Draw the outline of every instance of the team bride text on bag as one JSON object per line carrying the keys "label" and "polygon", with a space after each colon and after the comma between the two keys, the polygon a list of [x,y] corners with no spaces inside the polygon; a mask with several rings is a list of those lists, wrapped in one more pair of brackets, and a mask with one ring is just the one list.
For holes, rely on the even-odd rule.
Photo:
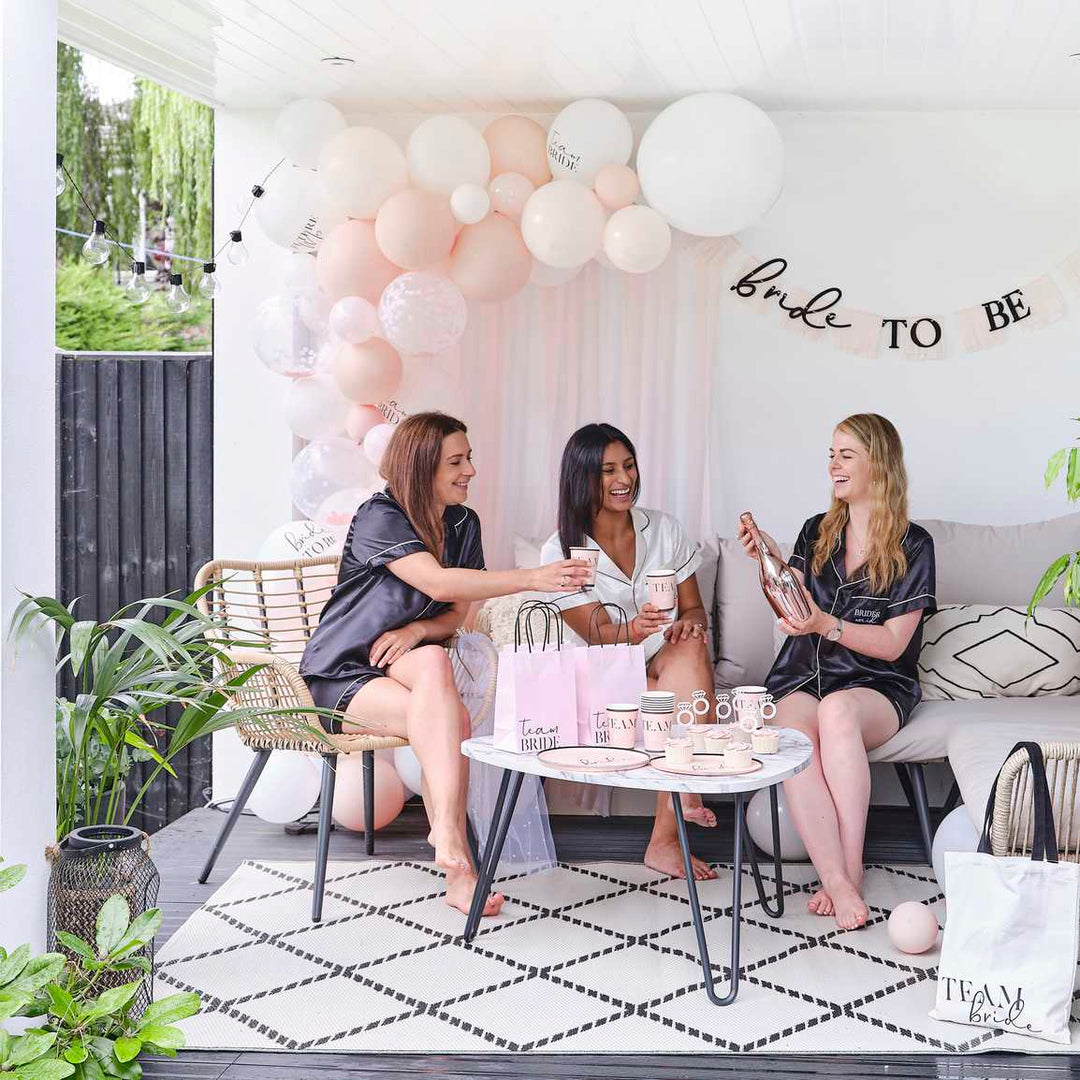
{"label": "team bride text on bag", "polygon": [[1056,830],[1041,748],[1035,743],[1018,743],[1009,754],[1028,754],[1033,802],[1031,858],[992,856],[990,835],[998,781],[991,788],[978,852],[946,852],[945,860],[947,915],[940,962],[935,1006],[930,1015],[937,1019],[990,1028],[1064,1044],[1071,1042],[1069,1026],[1080,933],[1080,864],[1058,861]]}
{"label": "team bride text on bag", "polygon": [[[515,642],[500,649],[497,675],[493,743],[498,748],[517,753],[531,753],[577,743],[576,680],[573,650],[563,648],[561,615],[553,605],[538,601],[527,601],[519,607],[515,629]],[[543,617],[543,641],[537,644],[532,619],[535,614]]]}
{"label": "team bride text on bag", "polygon": [[[611,610],[616,628],[616,643],[580,646],[573,649],[576,677],[578,739],[582,745],[609,745],[612,741],[611,722],[634,726],[634,719],[614,715],[609,719],[607,705],[617,702],[637,702],[647,686],[644,645],[631,645],[629,626],[625,611],[616,604],[597,604],[590,619],[588,642],[599,641],[598,617],[602,609]],[[625,636],[625,643],[619,643],[619,636]]]}

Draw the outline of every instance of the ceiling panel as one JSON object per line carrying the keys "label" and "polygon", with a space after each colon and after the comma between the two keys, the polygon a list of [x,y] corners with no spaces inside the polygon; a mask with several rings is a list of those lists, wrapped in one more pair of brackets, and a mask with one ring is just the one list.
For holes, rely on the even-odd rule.
{"label": "ceiling panel", "polygon": [[[1075,0],[535,0],[520,4],[496,0],[174,0],[161,6],[138,0],[59,0],[62,40],[218,105],[273,108],[299,96],[326,96],[348,112],[550,112],[579,97],[601,95],[627,109],[655,109],[696,90],[724,90],[741,94],[766,108],[806,110],[1042,108],[1080,108],[1080,41],[1080,3]],[[347,57],[353,63],[335,66],[328,57]]]}

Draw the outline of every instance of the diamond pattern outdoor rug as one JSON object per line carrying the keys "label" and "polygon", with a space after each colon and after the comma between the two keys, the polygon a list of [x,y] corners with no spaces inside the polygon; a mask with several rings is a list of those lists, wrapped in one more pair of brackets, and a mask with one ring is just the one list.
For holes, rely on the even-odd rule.
{"label": "diamond pattern outdoor rug", "polygon": [[[441,871],[419,862],[334,863],[329,867],[322,923],[310,923],[312,863],[246,862],[171,939],[158,954],[156,993],[195,990],[204,995],[204,1011],[184,1023],[190,1049],[466,1053],[969,1053],[1006,1048],[1047,1054],[1061,1050],[1051,1044],[931,1020],[938,950],[914,957],[896,952],[885,935],[888,912],[904,899],[928,902],[944,922],[944,899],[928,868],[871,866],[865,884],[872,919],[862,931],[841,932],[832,920],[809,915],[804,906],[814,880],[810,866],[786,866],[786,914],[777,921],[762,912],[749,874],[744,881],[741,990],[734,1005],[716,1008],[705,997],[685,886],[634,863],[563,864],[545,873],[503,879],[498,887],[508,898],[500,916],[485,921],[471,946],[460,942],[465,917],[443,903]],[[720,865],[718,880],[699,884],[716,979],[727,979],[732,868]]]}

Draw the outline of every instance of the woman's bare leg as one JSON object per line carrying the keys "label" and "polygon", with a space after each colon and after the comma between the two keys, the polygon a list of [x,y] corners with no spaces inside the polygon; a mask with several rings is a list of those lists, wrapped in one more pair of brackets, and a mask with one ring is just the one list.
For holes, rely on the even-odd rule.
{"label": "woman's bare leg", "polygon": [[[435,849],[435,862],[447,871],[447,902],[467,913],[476,879],[466,838],[465,819],[469,765],[460,752],[460,743],[468,734],[468,716],[454,685],[449,658],[442,647],[432,645],[412,650],[390,666],[388,677],[371,680],[355,694],[346,712],[346,730],[372,731],[408,738],[424,774],[424,798],[431,828],[428,839]],[[503,902],[502,894],[493,894],[487,901],[484,914],[496,914]]]}
{"label": "woman's bare leg", "polygon": [[[649,686],[674,692],[678,701],[690,701],[693,690],[703,690],[711,694],[713,680],[704,639],[690,638],[666,644],[649,664]],[[654,826],[643,862],[651,868],[681,878],[686,876],[674,813],[669,793],[659,793]],[[680,800],[685,819],[706,827],[715,827],[716,821],[714,813],[704,806],[700,795],[681,795]],[[698,880],[714,878],[717,874],[703,861],[693,857],[694,877]]]}

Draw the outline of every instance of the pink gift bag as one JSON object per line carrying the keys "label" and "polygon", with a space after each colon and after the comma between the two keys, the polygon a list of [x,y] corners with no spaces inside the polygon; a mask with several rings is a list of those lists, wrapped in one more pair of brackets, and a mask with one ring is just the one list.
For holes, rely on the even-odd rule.
{"label": "pink gift bag", "polygon": [[594,612],[590,625],[589,641],[593,639],[592,627],[601,608],[612,609],[618,636],[625,632],[625,643],[590,645],[574,649],[577,705],[577,734],[581,745],[606,745],[611,741],[606,712],[608,704],[624,703],[636,705],[647,686],[644,645],[630,645],[630,633],[625,611],[616,604],[600,604]]}
{"label": "pink gift bag", "polygon": [[[576,744],[578,735],[574,649],[563,648],[561,616],[556,608],[541,601],[526,601],[518,610],[514,644],[502,647],[499,655],[494,712],[493,744],[498,748],[515,753],[533,753],[550,748]],[[535,612],[544,616],[543,640],[538,643],[530,618]]]}

